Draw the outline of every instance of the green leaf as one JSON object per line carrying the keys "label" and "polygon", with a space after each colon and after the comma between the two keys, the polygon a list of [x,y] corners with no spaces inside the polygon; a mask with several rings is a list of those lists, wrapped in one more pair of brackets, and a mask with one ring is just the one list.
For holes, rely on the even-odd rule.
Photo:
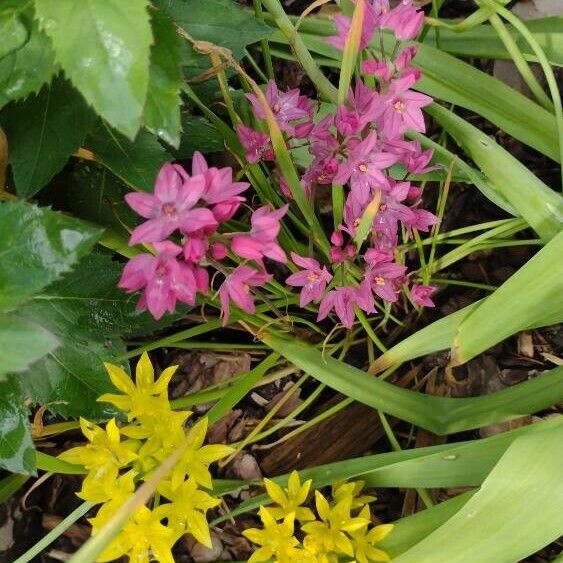
{"label": "green leaf", "polygon": [[120,337],[124,334],[137,335],[152,332],[171,323],[183,313],[156,321],[146,312],[136,311],[135,306],[139,296],[124,294],[116,285],[122,270],[122,264],[112,261],[110,256],[94,253],[81,262],[75,271],[54,284],[18,310],[21,317],[45,326],[60,340],[61,346],[34,365],[33,370],[21,380],[25,390],[34,402],[46,405],[52,412],[68,417],[106,418],[115,413],[110,405],[95,402],[101,394],[114,390],[103,366],[104,361],[129,367],[120,360],[125,356],[125,347]]}
{"label": "green leaf", "polygon": [[0,481],[0,503],[3,503],[10,499],[12,495],[16,492],[26,483],[30,476],[18,474],[11,474],[6,477]]}
{"label": "green leaf", "polygon": [[101,121],[85,142],[85,146],[93,152],[99,161],[127,184],[136,189],[152,192],[157,174],[164,163],[171,160],[171,156],[157,140],[154,136],[144,130],[140,131],[133,142],[122,135],[112,130]]}
{"label": "green leaf", "polygon": [[35,462],[35,452],[28,424],[28,411],[24,404],[23,394],[17,379],[11,376],[7,381],[0,381],[0,467],[14,473],[34,474],[36,469]]}
{"label": "green leaf", "polygon": [[527,168],[491,138],[462,118],[436,104],[426,109],[471,157],[487,177],[490,184],[502,198],[506,199],[544,240],[548,241],[560,232],[563,224],[563,198],[543,183]]}
{"label": "green leaf", "polygon": [[180,90],[183,80],[180,63],[182,43],[173,22],[167,15],[156,9],[152,14],[152,26],[154,37],[154,43],[151,49],[151,63],[149,73],[149,83],[147,97],[144,112],[144,123],[146,127],[173,147],[178,148],[180,141],[181,122],[180,115],[180,107],[181,101]]}
{"label": "green leaf", "polygon": [[58,78],[50,86],[46,86],[35,96],[8,106],[3,110],[0,119],[7,135],[10,151],[9,155],[17,191],[21,197],[28,198],[34,195],[58,172],[62,169],[71,154],[80,147],[93,122],[94,116],[78,92],[65,80]]}
{"label": "green leaf", "polygon": [[28,37],[28,32],[15,11],[9,11],[3,14],[0,14],[0,37],[2,37],[2,41],[0,44],[0,59],[4,57],[11,52],[21,47],[25,42]]}
{"label": "green leaf", "polygon": [[27,299],[70,270],[72,265],[88,253],[101,234],[100,230],[76,219],[71,218],[45,208],[41,208],[22,202],[0,204],[0,256],[2,264],[0,271],[0,309],[13,307]]}
{"label": "green leaf", "polygon": [[58,345],[58,341],[54,335],[39,325],[11,316],[1,315],[0,320],[0,356],[2,360],[0,367],[0,376],[9,373],[24,371],[34,362],[55,349]]}
{"label": "green leaf", "polygon": [[182,127],[183,131],[179,147],[171,152],[175,159],[187,159],[192,157],[193,153],[197,150],[205,154],[210,153],[223,151],[225,147],[223,138],[219,131],[205,118],[200,116],[192,116],[184,114],[182,117]]}
{"label": "green leaf", "polygon": [[21,99],[32,93],[38,92],[42,85],[50,81],[56,69],[53,52],[50,41],[46,35],[39,29],[37,24],[27,12],[24,21],[29,31],[29,39],[23,46],[0,59],[0,109],[12,100]]}
{"label": "green leaf", "polygon": [[258,333],[259,338],[266,344],[300,369],[331,388],[355,400],[441,435],[457,432],[532,413],[552,405],[563,397],[563,367],[555,369],[540,377],[485,396],[461,399],[433,396],[401,388],[372,376],[348,364],[330,357],[324,357],[321,351],[299,340],[278,334],[269,329],[267,334]]}
{"label": "green leaf", "polygon": [[[493,27],[489,25],[480,25],[472,29],[460,33],[444,28],[439,29],[439,41],[440,49],[458,56],[497,59],[512,59]],[[535,39],[545,52],[551,64],[563,67],[563,29],[561,15],[552,17],[540,18],[526,21],[526,25]],[[527,61],[536,61],[536,57],[526,41],[512,26],[507,25],[507,27]],[[436,29],[431,27],[424,39],[424,43],[434,46],[436,45]]]}
{"label": "green leaf", "polygon": [[231,50],[237,59],[243,56],[245,47],[269,36],[272,32],[271,28],[260,21],[236,3],[229,0],[157,0],[155,4],[163,9],[186,31],[196,40],[207,41]]}
{"label": "green leaf", "polygon": [[148,10],[148,0],[130,0],[125,3],[120,0],[35,0],[35,6],[40,25],[52,40],[56,58],[67,76],[99,114],[117,129],[132,139],[139,129],[147,92],[149,69],[149,54],[152,38]]}
{"label": "green leaf", "polygon": [[557,266],[563,254],[563,232],[561,232],[495,291],[485,299],[462,320],[457,329],[452,348],[452,363],[458,366],[511,335],[528,328],[552,325],[563,321],[563,281],[560,270]]}
{"label": "green leaf", "polygon": [[[513,443],[482,485],[480,490],[451,518],[443,525],[405,553],[393,560],[399,563],[430,563],[435,561],[489,563],[512,563],[523,559],[560,537],[563,527],[561,512],[561,502],[563,498],[563,483],[561,479],[561,456],[560,447],[563,436],[563,425],[556,428],[521,437]],[[530,517],[535,514],[542,517]]]}

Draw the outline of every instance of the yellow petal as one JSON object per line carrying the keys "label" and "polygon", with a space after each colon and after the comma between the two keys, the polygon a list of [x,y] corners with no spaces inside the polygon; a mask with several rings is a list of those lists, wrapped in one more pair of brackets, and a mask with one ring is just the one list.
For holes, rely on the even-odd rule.
{"label": "yellow petal", "polygon": [[195,449],[201,447],[204,441],[207,432],[208,422],[208,418],[201,418],[190,430],[188,436],[188,441],[191,448]]}
{"label": "yellow petal", "polygon": [[196,540],[207,548],[211,549],[212,545],[208,523],[203,513],[196,511],[191,511],[188,520],[189,530]]}
{"label": "yellow petal", "polygon": [[117,407],[121,411],[127,413],[131,408],[131,398],[127,395],[120,395],[107,393],[100,396],[97,400],[99,402],[106,402],[111,403]]}
{"label": "yellow petal", "polygon": [[202,462],[206,464],[210,464],[223,458],[226,457],[234,451],[234,448],[226,445],[216,444],[204,446],[197,451],[197,458]]}
{"label": "yellow petal", "polygon": [[153,394],[162,394],[167,393],[167,388],[171,378],[174,374],[178,368],[178,365],[167,367],[161,374],[158,379],[155,383],[153,387]]}
{"label": "yellow petal", "polygon": [[366,550],[367,554],[371,561],[379,561],[383,562],[391,560],[390,556],[384,551],[373,547],[369,545]]}
{"label": "yellow petal", "polygon": [[317,490],[315,492],[315,498],[317,511],[321,520],[326,521],[329,519],[330,513],[330,509],[329,504],[325,497]]}
{"label": "yellow petal", "polygon": [[256,563],[260,562],[269,561],[273,555],[273,551],[268,547],[262,547],[255,551],[249,559],[247,563]]}
{"label": "yellow petal", "polygon": [[288,493],[290,497],[294,497],[298,496],[301,487],[300,478],[298,472],[295,470],[290,473],[288,481]]}
{"label": "yellow petal", "polygon": [[121,391],[126,394],[131,394],[134,392],[135,388],[134,384],[129,375],[120,367],[110,363],[104,363],[104,366],[111,380],[115,387]]}
{"label": "yellow petal", "polygon": [[136,387],[148,393],[152,393],[152,387],[154,383],[154,369],[147,353],[144,351],[136,366]]}
{"label": "yellow petal", "polygon": [[108,438],[111,443],[118,444],[120,441],[120,435],[119,430],[116,423],[115,418],[113,418],[106,424],[106,431]]}
{"label": "yellow petal", "polygon": [[392,530],[394,526],[393,524],[382,524],[384,525],[379,525],[373,528],[367,535],[368,541],[371,543],[376,543],[382,541]]}
{"label": "yellow petal", "polygon": [[263,481],[267,492],[273,502],[281,506],[285,506],[288,500],[283,490],[280,486],[270,479],[264,478]]}
{"label": "yellow petal", "polygon": [[309,494],[312,483],[312,479],[309,479],[303,483],[295,500],[298,505],[302,504],[306,501]]}

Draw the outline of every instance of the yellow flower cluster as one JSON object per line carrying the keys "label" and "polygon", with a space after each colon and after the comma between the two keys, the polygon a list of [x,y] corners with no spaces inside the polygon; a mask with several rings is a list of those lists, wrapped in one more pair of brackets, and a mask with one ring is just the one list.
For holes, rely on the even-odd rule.
{"label": "yellow flower cluster", "polygon": [[[264,479],[265,488],[274,506],[260,506],[259,515],[263,525],[263,529],[253,528],[242,532],[248,539],[259,546],[247,563],[270,561],[281,563],[336,563],[343,558],[360,563],[390,561],[388,554],[375,546],[387,536],[393,527],[391,524],[372,526],[369,505],[376,497],[359,495],[364,485],[362,481],[332,485],[332,498],[329,500],[318,491],[314,491],[316,512],[305,506],[311,487],[311,479],[301,484],[298,473],[294,470],[289,477],[288,486],[285,490],[270,479]],[[296,522],[300,527],[300,533],[296,528]],[[303,538],[300,542],[295,534]]]}
{"label": "yellow flower cluster", "polygon": [[78,494],[83,499],[101,505],[95,517],[90,520],[94,536],[116,512],[134,493],[137,486],[149,478],[152,472],[175,451],[182,447],[181,458],[166,479],[160,482],[152,509],[146,506],[138,508],[125,526],[97,561],[110,561],[125,555],[136,563],[147,563],[154,560],[164,563],[173,563],[171,548],[182,535],[188,533],[205,546],[212,547],[206,512],[221,502],[203,489],[212,489],[212,481],[208,465],[232,453],[232,448],[222,445],[204,445],[208,422],[205,417],[193,425],[186,436],[184,425],[192,413],[188,411],[172,411],[168,398],[168,384],[178,366],[173,366],[164,370],[156,382],[154,378],[154,369],[146,352],[137,363],[135,383],[119,366],[105,364],[109,377],[121,394],[104,394],[97,400],[112,403],[126,415],[129,423],[119,428],[114,418],[103,428],[81,418],[80,423],[82,431],[88,442],[85,446],[72,448],[59,456],[66,461],[84,466],[89,471]]}

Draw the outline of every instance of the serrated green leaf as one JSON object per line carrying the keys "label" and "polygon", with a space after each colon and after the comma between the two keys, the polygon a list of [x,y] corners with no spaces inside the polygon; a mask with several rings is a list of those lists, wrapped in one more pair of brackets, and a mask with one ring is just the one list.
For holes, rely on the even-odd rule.
{"label": "serrated green leaf", "polygon": [[24,398],[17,379],[12,376],[5,381],[0,381],[0,467],[14,473],[29,474],[35,473],[35,451],[30,433],[28,419],[29,413],[24,404]]}
{"label": "serrated green leaf", "polygon": [[101,234],[101,230],[93,227],[81,221],[44,208],[40,208],[23,202],[0,203],[0,309],[10,308],[24,301],[70,270],[72,265],[89,252]]}
{"label": "serrated green leaf", "polygon": [[536,327],[552,325],[563,321],[563,281],[560,261],[563,254],[563,231],[534,256],[512,276],[468,314],[459,324],[452,346],[452,363],[457,366],[467,361],[511,335],[521,330]]}
{"label": "serrated green leaf", "polygon": [[10,149],[9,156],[18,195],[25,199],[31,197],[47,184],[55,174],[61,170],[71,154],[79,148],[92,125],[95,115],[88,107],[79,93],[65,80],[59,77],[49,86],[45,86],[36,96],[30,97],[23,101],[13,103],[3,109],[0,120],[7,136]]}
{"label": "serrated green leaf", "polygon": [[518,438],[509,448],[478,491],[452,518],[405,553],[393,560],[399,563],[432,563],[439,561],[458,563],[469,561],[477,563],[511,563],[520,561],[558,538],[563,531],[563,518],[561,512],[561,505],[563,501],[563,483],[561,479],[561,456],[560,447],[563,436],[563,425],[558,427]]}
{"label": "serrated green leaf", "polygon": [[205,154],[222,151],[225,147],[224,140],[219,131],[204,117],[198,116],[182,115],[182,126],[183,130],[179,148],[170,152],[177,159],[187,159],[192,157],[193,153],[197,150]]}
{"label": "serrated green leaf", "polygon": [[149,192],[153,191],[156,177],[162,165],[172,159],[170,155],[153,135],[144,130],[140,131],[133,142],[122,135],[111,129],[102,121],[85,141],[85,146],[92,151],[100,162],[131,187]]}
{"label": "serrated green leaf", "polygon": [[52,41],[57,60],[61,65],[67,76],[99,114],[117,129],[132,139],[139,129],[147,92],[149,68],[149,54],[152,38],[148,10],[148,0],[129,0],[125,2],[118,0],[35,0],[36,12],[42,28]]}
{"label": "serrated green leaf", "polygon": [[12,100],[17,100],[39,91],[43,84],[48,83],[55,72],[56,66],[54,60],[54,55],[49,38],[43,32],[39,30],[37,22],[33,20],[33,16],[26,12],[25,22],[29,32],[29,39],[23,46],[0,59],[0,109]]}
{"label": "serrated green leaf", "polygon": [[166,14],[158,10],[154,10],[151,17],[154,39],[154,43],[151,49],[151,63],[149,73],[149,83],[144,113],[144,123],[148,130],[154,133],[175,148],[179,147],[181,130],[180,107],[181,101],[180,90],[183,80],[180,63],[182,47],[181,40],[174,23]]}
{"label": "serrated green leaf", "polygon": [[0,376],[9,373],[14,373],[24,371],[34,362],[55,349],[58,345],[58,340],[53,334],[41,326],[21,319],[15,316],[0,315],[0,357],[2,361],[0,365]]}
{"label": "serrated green leaf", "polygon": [[28,36],[28,32],[18,16],[15,12],[8,12],[0,15],[0,36],[2,40],[0,43],[0,58],[2,58],[11,52],[21,47],[25,42]]}
{"label": "serrated green leaf", "polygon": [[114,413],[113,409],[108,403],[97,403],[96,399],[103,393],[112,391],[113,387],[103,366],[103,361],[121,365],[128,370],[128,365],[117,359],[125,356],[125,347],[121,339],[122,334],[137,335],[152,332],[173,322],[179,315],[156,321],[146,312],[136,311],[135,306],[139,296],[125,294],[116,287],[123,265],[113,261],[110,256],[94,253],[81,262],[75,271],[52,285],[17,311],[21,317],[45,326],[60,340],[61,346],[34,365],[32,370],[21,380],[26,392],[34,402],[45,405],[53,412],[68,417],[106,418]]}

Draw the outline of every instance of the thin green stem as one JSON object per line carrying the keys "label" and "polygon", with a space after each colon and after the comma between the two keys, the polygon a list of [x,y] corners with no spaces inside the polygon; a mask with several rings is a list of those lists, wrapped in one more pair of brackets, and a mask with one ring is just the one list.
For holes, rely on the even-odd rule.
{"label": "thin green stem", "polygon": [[[262,39],[260,43],[261,47],[267,74],[270,79],[274,79],[275,77],[272,60],[269,45],[268,39]],[[264,17],[260,0],[253,0],[254,9],[256,18],[262,21],[264,20]],[[266,78],[265,82],[269,81]]]}

